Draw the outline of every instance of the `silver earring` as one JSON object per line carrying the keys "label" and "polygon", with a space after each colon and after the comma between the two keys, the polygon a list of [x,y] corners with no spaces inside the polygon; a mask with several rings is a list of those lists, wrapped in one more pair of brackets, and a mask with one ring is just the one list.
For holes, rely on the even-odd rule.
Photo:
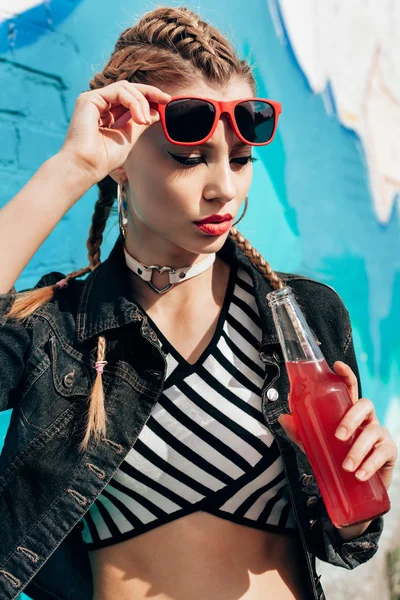
{"label": "silver earring", "polygon": [[244,208],[242,214],[238,220],[234,222],[232,226],[234,226],[241,221],[244,217],[247,211],[248,205],[248,198],[246,195],[245,200]]}
{"label": "silver earring", "polygon": [[118,183],[117,191],[118,209],[118,214],[120,231],[124,239],[126,238],[128,218],[127,217],[127,212],[126,191],[123,183]]}

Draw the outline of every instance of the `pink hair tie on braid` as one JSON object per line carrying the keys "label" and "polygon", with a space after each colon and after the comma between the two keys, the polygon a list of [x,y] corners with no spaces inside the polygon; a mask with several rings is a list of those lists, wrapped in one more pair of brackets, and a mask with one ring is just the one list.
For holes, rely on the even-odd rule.
{"label": "pink hair tie on braid", "polygon": [[65,288],[68,284],[68,282],[66,278],[64,278],[60,280],[54,284],[60,288],[60,289]]}
{"label": "pink hair tie on braid", "polygon": [[104,360],[102,361],[97,361],[95,365],[95,366],[97,373],[103,374],[103,370],[105,365],[106,365],[108,361]]}

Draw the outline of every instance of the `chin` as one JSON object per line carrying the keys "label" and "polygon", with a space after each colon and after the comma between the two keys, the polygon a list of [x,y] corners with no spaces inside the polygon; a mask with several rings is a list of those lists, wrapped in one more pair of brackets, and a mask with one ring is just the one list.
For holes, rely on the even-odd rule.
{"label": "chin", "polygon": [[199,244],[196,239],[196,243],[188,245],[187,249],[192,252],[200,254],[205,254],[215,252],[217,252],[221,249],[229,235],[229,231],[219,236],[204,236],[204,238]]}

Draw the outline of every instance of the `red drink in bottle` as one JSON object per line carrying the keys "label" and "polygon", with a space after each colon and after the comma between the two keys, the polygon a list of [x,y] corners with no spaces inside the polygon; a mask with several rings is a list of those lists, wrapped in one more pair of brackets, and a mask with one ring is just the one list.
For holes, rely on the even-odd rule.
{"label": "red drink in bottle", "polygon": [[387,512],[390,508],[390,499],[380,476],[377,472],[366,481],[359,481],[353,472],[344,471],[342,464],[363,426],[346,441],[339,440],[335,434],[341,420],[352,405],[351,398],[344,380],[332,371],[324,358],[306,321],[289,287],[269,293],[268,297],[284,356],[290,382],[289,407],[298,429],[300,437],[318,485],[329,516],[335,527],[341,527],[372,519]]}

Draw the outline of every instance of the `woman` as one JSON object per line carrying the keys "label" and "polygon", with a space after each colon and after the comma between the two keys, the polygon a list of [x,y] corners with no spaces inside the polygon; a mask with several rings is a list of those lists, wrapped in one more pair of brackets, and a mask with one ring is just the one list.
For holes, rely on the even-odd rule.
{"label": "woman", "polygon": [[[186,8],[157,8],[121,34],[107,66],[91,80],[91,90],[79,96],[61,152],[44,163],[30,181],[2,211],[0,245],[2,256],[0,354],[2,408],[14,408],[1,459],[3,541],[0,566],[0,597],[14,599],[24,588],[33,598],[86,600],[195,599],[324,598],[315,567],[315,556],[349,569],[369,559],[377,550],[383,518],[337,530],[330,521],[287,408],[288,379],[265,295],[290,279],[329,363],[344,377],[355,403],[342,420],[350,436],[361,423],[367,424],[350,451],[355,470],[379,471],[388,489],[397,452],[388,431],[379,425],[371,402],[361,396],[348,312],[333,289],[300,276],[275,272],[233,225],[251,185],[251,145],[271,142],[281,107],[278,102],[255,99],[255,84],[249,65],[238,58],[223,35]],[[96,182],[100,189],[88,240],[89,266],[71,274],[49,273],[31,290],[16,294],[12,286],[26,264],[63,215]],[[100,264],[102,234],[116,196],[119,204],[120,235],[108,259]]]}

